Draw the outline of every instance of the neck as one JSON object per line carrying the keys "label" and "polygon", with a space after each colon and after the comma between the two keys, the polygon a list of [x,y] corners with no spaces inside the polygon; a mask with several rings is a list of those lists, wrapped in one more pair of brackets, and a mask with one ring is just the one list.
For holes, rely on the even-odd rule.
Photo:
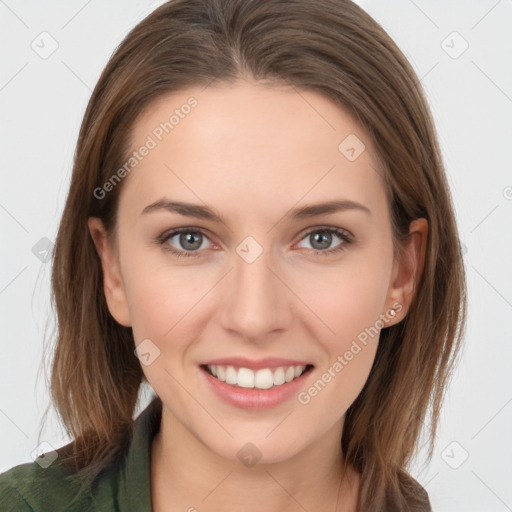
{"label": "neck", "polygon": [[226,512],[239,509],[249,512],[260,512],[264,510],[277,510],[284,512],[306,511],[339,512],[355,512],[359,482],[358,474],[350,467],[344,468],[340,441],[342,425],[338,425],[311,446],[287,460],[247,467],[236,460],[226,459],[213,452],[187,430],[164,405],[160,429],[153,441],[151,453],[151,488],[153,512],[165,512],[179,510],[194,512]]}

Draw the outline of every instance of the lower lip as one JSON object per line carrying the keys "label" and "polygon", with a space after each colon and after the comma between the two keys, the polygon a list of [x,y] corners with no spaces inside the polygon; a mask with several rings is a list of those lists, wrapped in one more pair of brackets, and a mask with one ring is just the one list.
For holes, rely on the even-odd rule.
{"label": "lower lip", "polygon": [[211,375],[205,370],[200,367],[200,371],[204,376],[208,384],[217,396],[229,404],[238,408],[252,410],[263,409],[267,409],[278,406],[286,401],[292,396],[296,394],[304,384],[305,379],[311,373],[311,369],[307,371],[297,378],[288,383],[273,387],[266,390],[251,388],[245,388],[231,385],[221,381],[215,377]]}

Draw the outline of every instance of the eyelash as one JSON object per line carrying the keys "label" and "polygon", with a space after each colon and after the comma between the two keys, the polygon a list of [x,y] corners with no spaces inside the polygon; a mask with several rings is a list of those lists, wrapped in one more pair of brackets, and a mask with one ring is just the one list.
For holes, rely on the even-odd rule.
{"label": "eyelash", "polygon": [[[343,242],[333,249],[330,249],[321,251],[313,249],[315,256],[328,256],[340,253],[342,251],[346,250],[349,245],[353,243],[352,238],[347,231],[339,228],[327,227],[317,227],[306,232],[300,240],[302,240],[313,233],[318,232],[326,232],[337,235]],[[168,240],[181,233],[199,233],[209,239],[203,229],[197,228],[186,227],[173,230],[172,232],[162,234],[154,241],[163,247],[167,251],[178,257],[199,257],[199,251],[179,251],[171,247],[167,242]]]}

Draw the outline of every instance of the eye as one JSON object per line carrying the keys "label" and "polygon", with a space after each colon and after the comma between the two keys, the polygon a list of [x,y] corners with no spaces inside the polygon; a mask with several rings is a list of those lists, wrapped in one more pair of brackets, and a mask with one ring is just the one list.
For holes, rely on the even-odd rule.
{"label": "eye", "polygon": [[[165,249],[179,257],[195,257],[199,255],[198,253],[200,250],[208,248],[204,246],[205,240],[209,240],[208,238],[202,230],[190,228],[181,228],[164,234],[157,240]],[[174,238],[174,245],[170,245]]]}
{"label": "eye", "polygon": [[[210,241],[202,229],[196,228],[186,227],[173,230],[160,236],[156,241],[159,244],[166,250],[178,257],[196,257],[200,256],[200,251],[211,247],[204,245],[205,241]],[[328,256],[346,249],[352,242],[351,235],[346,231],[339,228],[325,227],[317,227],[307,232],[301,240],[308,240],[315,255]],[[332,245],[334,237],[342,241],[333,248],[328,248]]]}
{"label": "eye", "polygon": [[[330,255],[346,249],[352,242],[351,236],[347,231],[337,228],[322,227],[320,228],[315,228],[306,233],[302,240],[308,240],[311,246],[310,248],[315,251],[315,255]],[[339,244],[333,248],[329,248],[333,242],[333,237],[342,240]]]}

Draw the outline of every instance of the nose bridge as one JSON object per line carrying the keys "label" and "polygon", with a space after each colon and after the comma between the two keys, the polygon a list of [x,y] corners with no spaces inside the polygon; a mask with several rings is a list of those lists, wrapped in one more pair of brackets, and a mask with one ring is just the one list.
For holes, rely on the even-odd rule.
{"label": "nose bridge", "polygon": [[243,337],[254,340],[261,339],[266,335],[285,326],[289,320],[288,296],[279,280],[270,269],[274,266],[271,249],[264,247],[252,237],[248,237],[238,245],[233,256],[234,269],[231,274],[227,300],[223,317],[224,321],[224,328],[236,332]]}

